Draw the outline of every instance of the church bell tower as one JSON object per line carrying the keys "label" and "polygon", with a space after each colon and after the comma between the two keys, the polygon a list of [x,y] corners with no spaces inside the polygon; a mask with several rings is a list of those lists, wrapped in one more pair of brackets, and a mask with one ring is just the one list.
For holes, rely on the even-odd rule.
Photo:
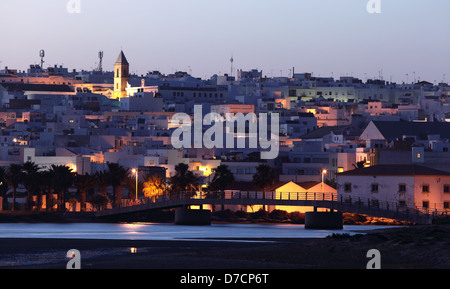
{"label": "church bell tower", "polygon": [[123,97],[127,97],[126,89],[128,85],[129,77],[129,64],[123,52],[124,51],[121,51],[114,65],[114,98],[119,99]]}

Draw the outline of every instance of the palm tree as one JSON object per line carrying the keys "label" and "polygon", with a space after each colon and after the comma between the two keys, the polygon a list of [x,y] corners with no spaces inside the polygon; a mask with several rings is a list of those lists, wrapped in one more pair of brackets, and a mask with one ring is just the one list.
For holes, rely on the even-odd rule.
{"label": "palm tree", "polygon": [[61,211],[65,211],[65,195],[69,188],[73,185],[75,174],[72,169],[66,166],[62,165],[52,165],[50,169],[54,175],[55,179],[54,187],[58,194],[58,209]]}
{"label": "palm tree", "polygon": [[82,175],[76,174],[74,182],[74,184],[78,189],[80,192],[80,203],[81,211],[86,211],[86,199],[87,191],[95,187],[96,186],[95,177],[92,175],[88,174]]}
{"label": "palm tree", "polygon": [[42,181],[40,181],[38,173],[39,171],[39,166],[37,165],[33,162],[28,161],[22,165],[23,177],[23,183],[28,193],[27,202],[27,207],[30,211],[32,209],[33,197],[33,196],[36,191],[38,187],[38,184]]}
{"label": "palm tree", "polygon": [[7,171],[6,176],[6,180],[8,184],[12,189],[13,198],[13,202],[12,211],[15,211],[16,196],[16,192],[19,185],[20,185],[23,178],[22,165],[16,164],[11,164]]}
{"label": "palm tree", "polygon": [[266,192],[266,190],[270,188],[274,185],[276,180],[276,176],[275,172],[271,167],[266,164],[262,164],[257,167],[257,171],[253,176],[253,183],[258,189],[262,189],[263,191],[263,198],[265,198]]}
{"label": "palm tree", "polygon": [[164,195],[166,191],[166,185],[165,181],[161,176],[157,175],[152,175],[150,176],[144,176],[145,182],[144,180],[143,188],[143,192],[145,197],[150,198],[158,196]]}
{"label": "palm tree", "polygon": [[189,169],[189,165],[182,163],[175,166],[175,175],[169,179],[169,183],[171,187],[171,193],[183,193],[190,192],[188,197],[192,197],[195,193],[198,188],[198,177],[193,174]]}
{"label": "palm tree", "polygon": [[48,171],[38,171],[36,174],[36,179],[38,180],[36,184],[38,193],[37,204],[36,203],[38,212],[39,211],[42,209],[43,203],[44,188],[47,186],[51,179],[47,177],[47,175]]}
{"label": "palm tree", "polygon": [[42,191],[42,194],[45,188],[46,190],[46,209],[47,211],[51,211],[54,203],[53,194],[54,189],[55,191],[55,172],[52,170],[47,170],[40,172],[40,176],[42,189],[40,193],[40,196]]}
{"label": "palm tree", "polygon": [[217,168],[213,169],[214,175],[213,179],[210,184],[209,187],[210,192],[214,192],[215,193],[220,192],[222,197],[223,197],[226,186],[235,181],[234,176],[232,172],[229,169],[227,165],[219,165]]}
{"label": "palm tree", "polygon": [[7,193],[9,188],[8,185],[6,178],[7,171],[2,167],[0,167],[0,195],[2,198],[2,203],[0,207],[1,208],[6,208],[7,206]]}
{"label": "palm tree", "polygon": [[109,183],[109,181],[108,172],[104,170],[102,171],[97,171],[94,176],[96,181],[97,189],[98,187],[101,191],[101,194],[106,197],[107,197],[107,190]]}
{"label": "palm tree", "polygon": [[[128,193],[128,199],[132,200],[133,199],[137,199],[136,190],[136,177],[130,174],[128,174],[123,183],[123,186],[127,189]],[[141,183],[142,182],[138,181],[138,190],[141,185]]]}
{"label": "palm tree", "polygon": [[122,198],[122,186],[124,182],[129,174],[129,169],[126,169],[122,166],[117,163],[108,163],[108,168],[109,170],[108,175],[110,184],[113,186],[113,192],[115,200],[116,205],[120,203]]}

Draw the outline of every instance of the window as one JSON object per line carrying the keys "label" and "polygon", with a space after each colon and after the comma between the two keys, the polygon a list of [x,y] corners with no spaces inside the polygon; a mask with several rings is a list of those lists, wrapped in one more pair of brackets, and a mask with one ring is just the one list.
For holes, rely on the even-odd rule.
{"label": "window", "polygon": [[346,183],[345,182],[344,187],[345,192],[351,192],[352,190],[352,184],[350,183]]}
{"label": "window", "polygon": [[406,184],[399,184],[399,193],[405,193],[406,191]]}
{"label": "window", "polygon": [[448,210],[449,208],[450,210],[450,201],[444,201],[444,209]]}
{"label": "window", "polygon": [[443,189],[444,193],[450,193],[450,185],[446,184],[445,184]]}
{"label": "window", "polygon": [[422,202],[422,204],[423,208],[427,208],[428,210],[429,206],[429,201],[425,200]]}
{"label": "window", "polygon": [[422,188],[422,192],[425,193],[429,193],[429,185],[423,185]]}
{"label": "window", "polygon": [[373,183],[372,185],[371,183],[371,192],[374,193],[378,193],[378,185],[377,183]]}
{"label": "window", "polygon": [[406,208],[406,201],[404,200],[399,200],[398,205],[399,208]]}

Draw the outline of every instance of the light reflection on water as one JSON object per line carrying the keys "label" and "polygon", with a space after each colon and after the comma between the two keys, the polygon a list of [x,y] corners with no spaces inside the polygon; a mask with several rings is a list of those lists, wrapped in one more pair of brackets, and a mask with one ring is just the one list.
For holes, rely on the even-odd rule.
{"label": "light reflection on water", "polygon": [[[386,226],[344,226],[344,230],[306,230],[303,225],[281,224],[214,224],[210,226],[180,226],[172,224],[139,223],[121,224],[87,223],[63,224],[22,224],[0,224],[0,238],[31,238],[43,239],[47,238],[66,239],[134,240],[147,240],[164,241],[176,240],[205,241],[209,240],[233,242],[272,242],[268,240],[244,240],[248,238],[324,238],[334,233],[339,234],[347,233],[352,235],[358,233],[358,231],[387,228]],[[47,252],[43,253],[9,254],[0,255],[0,267],[12,267],[24,265],[31,265],[36,266],[47,263],[67,262],[66,251],[53,250],[49,247]],[[144,252],[150,248],[117,248],[103,249],[99,248],[94,250],[83,250],[83,260],[97,256]]]}
{"label": "light reflection on water", "polygon": [[88,223],[60,224],[25,224],[0,224],[0,238],[43,238],[74,239],[104,239],[137,240],[160,240],[207,239],[225,239],[230,238],[234,239],[257,238],[324,238],[334,233],[339,234],[347,233],[356,235],[359,231],[386,228],[386,226],[364,226],[352,225],[344,226],[344,230],[306,230],[303,225],[285,224],[214,224],[210,226],[182,226],[171,224],[139,223],[122,224]]}

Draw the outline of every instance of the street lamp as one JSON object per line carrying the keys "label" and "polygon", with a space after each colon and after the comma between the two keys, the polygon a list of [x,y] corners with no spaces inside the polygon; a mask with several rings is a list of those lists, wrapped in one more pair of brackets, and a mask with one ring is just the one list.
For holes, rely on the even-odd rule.
{"label": "street lamp", "polygon": [[322,177],[321,190],[322,188],[322,196],[324,192],[324,175],[327,174],[327,170],[325,169],[323,169],[321,173]]}
{"label": "street lamp", "polygon": [[133,167],[132,172],[132,173],[136,175],[136,201],[138,198],[138,169],[134,169]]}

